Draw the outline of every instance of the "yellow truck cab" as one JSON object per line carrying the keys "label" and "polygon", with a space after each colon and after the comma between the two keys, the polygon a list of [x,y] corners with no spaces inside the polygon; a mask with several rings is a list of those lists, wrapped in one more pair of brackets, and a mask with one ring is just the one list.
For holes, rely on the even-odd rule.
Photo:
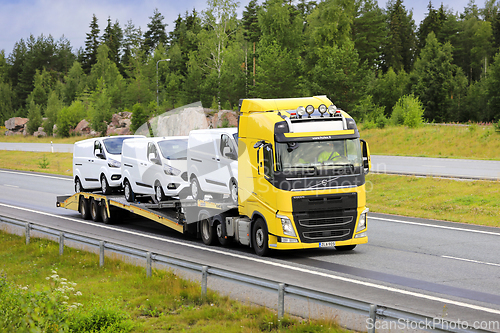
{"label": "yellow truck cab", "polygon": [[270,99],[245,99],[240,101],[240,115],[238,129],[238,210],[241,221],[248,220],[249,242],[257,254],[263,256],[268,254],[270,249],[278,250],[334,247],[338,250],[351,250],[358,244],[367,243],[366,203],[365,177],[371,166],[368,144],[361,139],[354,120],[345,112],[336,108],[325,95],[304,98]]}

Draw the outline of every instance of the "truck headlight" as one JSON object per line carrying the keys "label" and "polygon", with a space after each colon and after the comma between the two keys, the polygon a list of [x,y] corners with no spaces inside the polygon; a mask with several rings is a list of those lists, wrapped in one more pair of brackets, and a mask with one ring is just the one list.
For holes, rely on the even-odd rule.
{"label": "truck headlight", "polygon": [[171,166],[167,165],[165,165],[164,168],[164,172],[166,175],[177,176],[181,173],[181,171]]}
{"label": "truck headlight", "polygon": [[289,236],[296,237],[296,234],[293,227],[292,223],[288,217],[278,214],[276,214],[276,217],[280,219],[281,219],[282,228],[283,230],[283,234]]}
{"label": "truck headlight", "polygon": [[111,159],[109,159],[108,162],[108,166],[111,167],[115,168],[119,168],[121,167],[121,163],[118,161]]}
{"label": "truck headlight", "polygon": [[359,221],[358,224],[356,231],[358,232],[363,230],[367,228],[367,214],[369,210],[367,207],[360,215]]}

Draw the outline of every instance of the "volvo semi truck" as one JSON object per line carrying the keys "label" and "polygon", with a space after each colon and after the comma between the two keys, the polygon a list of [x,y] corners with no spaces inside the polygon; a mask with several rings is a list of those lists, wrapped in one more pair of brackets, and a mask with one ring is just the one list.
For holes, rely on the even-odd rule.
{"label": "volvo semi truck", "polygon": [[[240,101],[237,149],[237,204],[233,195],[196,200],[191,197],[174,199],[170,202],[150,203],[130,203],[118,198],[89,193],[78,193],[70,197],[58,197],[58,206],[80,210],[82,216],[99,218],[98,210],[106,222],[110,219],[110,207],[124,209],[167,225],[181,232],[195,233],[207,244],[219,243],[224,246],[233,240],[250,247],[260,256],[268,255],[271,250],[284,250],[322,248],[334,248],[340,251],[351,250],[360,244],[367,243],[367,216],[365,178],[371,167],[368,143],[361,139],[355,121],[347,113],[339,109],[325,96],[278,99],[244,99]],[[89,208],[85,200],[91,200],[90,214],[79,207]]]}

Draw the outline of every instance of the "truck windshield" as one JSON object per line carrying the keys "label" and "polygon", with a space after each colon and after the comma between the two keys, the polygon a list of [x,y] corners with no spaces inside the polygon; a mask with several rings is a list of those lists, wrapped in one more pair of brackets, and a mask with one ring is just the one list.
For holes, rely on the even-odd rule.
{"label": "truck windshield", "polygon": [[158,142],[158,145],[162,154],[164,158],[171,160],[187,160],[187,140],[164,140]]}
{"label": "truck windshield", "polygon": [[349,174],[359,173],[362,162],[362,158],[359,139],[345,139],[343,140],[331,140],[307,142],[276,143],[276,171],[291,174],[309,172],[313,173],[330,174],[338,173]]}
{"label": "truck windshield", "polygon": [[115,137],[117,138],[110,137],[112,138],[107,138],[103,139],[103,142],[107,152],[111,154],[117,155],[121,155],[123,142],[128,137]]}

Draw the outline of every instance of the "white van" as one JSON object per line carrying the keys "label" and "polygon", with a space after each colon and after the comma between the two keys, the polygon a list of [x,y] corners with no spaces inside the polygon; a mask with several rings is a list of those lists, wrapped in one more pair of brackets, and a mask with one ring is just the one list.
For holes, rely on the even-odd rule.
{"label": "white van", "polygon": [[145,195],[151,195],[154,201],[158,202],[166,200],[167,198],[180,195],[183,190],[189,190],[189,185],[187,175],[187,152],[188,136],[175,136],[173,137],[160,137],[128,140],[124,142],[122,153],[122,160],[121,171],[123,176],[122,181],[126,201],[133,202],[136,194]]}
{"label": "white van", "polygon": [[110,194],[113,188],[120,188],[121,184],[121,155],[123,141],[129,139],[143,137],[145,136],[127,135],[122,136],[116,136],[95,138],[79,141],[74,144],[73,159],[73,176],[76,193],[88,190],[102,189],[103,194]]}
{"label": "white van", "polygon": [[192,197],[197,200],[204,198],[205,194],[210,194],[213,199],[221,199],[227,194],[234,204],[237,204],[238,186],[238,167],[237,163],[238,155],[238,135],[237,128],[222,128],[219,129],[194,130],[190,132],[188,142],[188,172]]}

